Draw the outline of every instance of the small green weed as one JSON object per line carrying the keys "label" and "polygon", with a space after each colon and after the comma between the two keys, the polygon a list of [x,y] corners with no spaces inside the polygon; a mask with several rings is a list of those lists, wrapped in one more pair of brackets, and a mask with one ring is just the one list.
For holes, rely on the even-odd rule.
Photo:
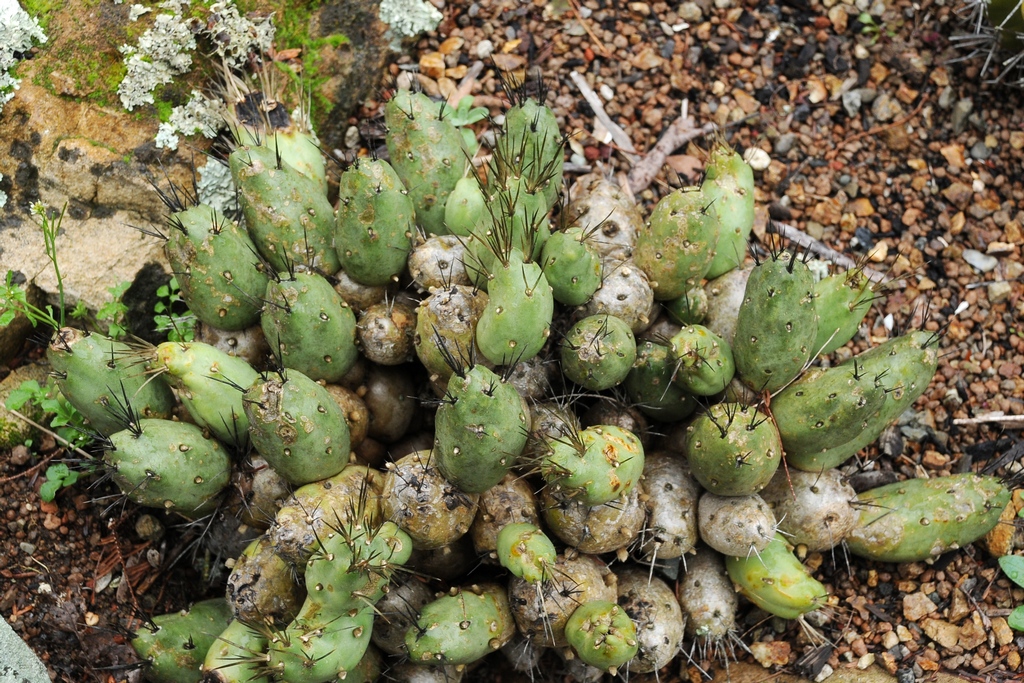
{"label": "small green weed", "polygon": [[125,281],[107,289],[113,299],[99,308],[96,315],[97,320],[107,322],[108,326],[107,335],[112,339],[120,339],[129,334],[125,324],[128,307],[122,300],[125,293],[131,286],[131,282]]}
{"label": "small green weed", "polygon": [[81,473],[70,469],[67,464],[59,463],[48,467],[46,471],[46,480],[41,486],[39,492],[40,498],[46,502],[50,502],[54,500],[58,491],[62,488],[71,486],[76,483]]}
{"label": "small green weed", "polygon": [[49,425],[60,438],[76,447],[81,447],[91,441],[85,419],[77,409],[69,403],[51,382],[42,387],[36,380],[29,380],[24,382],[10,393],[5,404],[8,409],[21,410],[29,404],[49,415],[53,415]]}
{"label": "small green weed", "polygon": [[66,203],[58,215],[52,216],[40,202],[32,206],[32,213],[38,217],[43,235],[45,252],[52,264],[55,272],[59,299],[56,318],[54,308],[48,304],[44,310],[28,302],[26,289],[13,281],[14,275],[13,271],[8,270],[4,283],[0,287],[0,328],[9,325],[19,313],[24,315],[34,327],[42,323],[58,330],[64,326],[64,291],[63,278],[57,261],[56,242],[67,207]]}
{"label": "small green weed", "polygon": [[[166,333],[168,342],[189,342],[194,340],[195,335],[196,319],[187,308],[181,295],[177,279],[173,276],[167,284],[157,289],[157,296],[161,298],[154,306],[155,315],[154,320],[157,332]],[[184,309],[183,313],[179,314],[175,312]]]}

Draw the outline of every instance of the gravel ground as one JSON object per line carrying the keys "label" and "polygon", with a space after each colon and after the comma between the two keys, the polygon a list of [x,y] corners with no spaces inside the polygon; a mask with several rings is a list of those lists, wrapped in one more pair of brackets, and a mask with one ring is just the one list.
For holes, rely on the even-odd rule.
{"label": "gravel ground", "polygon": [[[952,63],[953,4],[899,0],[856,7],[839,2],[616,2],[459,0],[444,7],[445,21],[393,66],[392,77],[418,79],[425,91],[448,96],[485,59],[479,78],[465,83],[470,95],[497,115],[503,100],[498,76],[542,75],[563,130],[573,133],[571,164],[626,177],[686,108],[695,128],[713,122],[730,145],[766,153],[768,162],[758,174],[759,239],[765,243],[767,218],[782,222],[892,278],[849,354],[885,338],[893,327],[919,326],[943,331],[940,373],[911,412],[850,470],[862,487],[904,476],[935,476],[971,469],[1002,455],[1005,463],[1019,458],[1017,431],[993,419],[993,414],[1024,415],[1021,234],[1024,223],[1024,110],[1021,91],[982,82],[979,59]],[[40,470],[27,452],[0,458],[0,491],[5,515],[0,562],[0,612],[49,665],[60,682],[125,680],[132,656],[121,631],[137,608],[160,613],[221,589],[206,573],[216,559],[184,556],[191,532],[172,529],[161,539],[144,540],[135,528],[140,512],[92,502],[109,491],[75,486],[47,505],[37,497]],[[830,643],[819,647],[794,625],[748,610],[743,638],[764,665],[815,675],[824,669],[878,664],[904,681],[942,670],[976,681],[1020,680],[1023,637],[1007,628],[1005,616],[1024,596],[1001,575],[989,550],[979,543],[929,564],[884,565],[827,553],[807,558],[833,596],[829,618],[814,623]],[[674,150],[649,186],[635,188],[638,201],[649,203],[677,184],[697,182],[710,138],[704,135]],[[624,137],[612,138],[569,74],[580,74]],[[1020,531],[1006,524],[993,550],[1021,550]],[[661,681],[700,679],[696,661],[663,672]],[[377,131],[378,102],[369,101],[355,131]],[[500,664],[485,668],[494,680],[510,680]],[[875,29],[857,20],[864,8],[873,9]],[[353,148],[338,153],[351,156],[367,143],[353,135]]]}

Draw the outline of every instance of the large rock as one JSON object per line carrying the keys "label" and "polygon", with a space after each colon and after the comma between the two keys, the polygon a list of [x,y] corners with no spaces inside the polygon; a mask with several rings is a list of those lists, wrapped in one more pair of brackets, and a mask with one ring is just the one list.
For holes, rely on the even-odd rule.
{"label": "large rock", "polygon": [[163,263],[162,243],[131,226],[152,229],[162,226],[166,210],[150,182],[162,178],[163,170],[179,184],[191,179],[190,160],[182,155],[159,154],[152,144],[158,121],[138,121],[138,116],[56,96],[43,88],[23,81],[16,97],[6,105],[0,121],[0,141],[10,141],[0,158],[0,173],[13,182],[6,188],[8,203],[0,212],[0,274],[14,269],[44,290],[53,302],[57,291],[56,276],[45,252],[43,237],[29,207],[38,202],[57,212],[66,203],[67,209],[56,244],[67,305],[81,301],[94,311],[110,298],[106,289],[124,281],[132,281],[147,263]]}
{"label": "large rock", "polygon": [[[162,228],[166,210],[151,183],[167,188],[169,180],[190,188],[193,178],[193,158],[202,163],[206,140],[185,140],[177,153],[154,145],[159,114],[187,101],[193,89],[215,90],[206,79],[214,70],[198,58],[203,46],[194,52],[194,69],[155,91],[156,104],[125,111],[116,92],[124,71],[118,45],[135,44],[153,16],[130,22],[129,5],[72,0],[55,8],[46,23],[47,42],[35,47],[16,70],[22,86],[0,115],[0,187],[8,196],[7,206],[0,208],[0,277],[12,269],[40,287],[52,303],[57,301],[57,282],[30,207],[38,201],[52,211],[68,206],[57,246],[67,305],[83,302],[93,312],[110,299],[107,289],[125,281],[134,282],[133,292],[153,289],[169,276],[161,241],[136,230]],[[256,2],[257,12],[290,12],[286,29],[280,21],[278,51],[294,47],[303,50],[304,77],[317,94],[314,110],[325,149],[339,148],[351,113],[379,83],[388,55],[387,27],[378,19],[375,0],[335,0],[322,5],[273,1]],[[8,346],[20,346],[17,337]]]}
{"label": "large rock", "polygon": [[379,0],[332,0],[319,9],[312,19],[309,31],[311,36],[323,37],[340,34],[347,38],[347,42],[334,46],[330,44],[317,48],[322,72],[329,75],[318,91],[335,106],[322,118],[320,134],[326,149],[342,148],[349,117],[370,93],[380,86],[382,74],[390,53],[388,27],[378,19]]}

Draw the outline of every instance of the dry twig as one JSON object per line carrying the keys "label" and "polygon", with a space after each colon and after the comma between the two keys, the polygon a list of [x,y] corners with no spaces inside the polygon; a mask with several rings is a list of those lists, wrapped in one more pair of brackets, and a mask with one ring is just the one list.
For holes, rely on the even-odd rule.
{"label": "dry twig", "polygon": [[660,170],[668,156],[676,150],[692,140],[711,133],[718,129],[717,125],[713,123],[708,123],[696,128],[693,118],[686,116],[681,116],[671,123],[659,140],[642,161],[636,164],[629,174],[629,187],[634,194],[638,194],[648,187]]}
{"label": "dry twig", "polygon": [[1000,412],[995,412],[971,418],[957,418],[953,420],[953,424],[958,426],[988,424],[998,424],[1008,429],[1020,429],[1024,428],[1024,415],[1007,415]]}
{"label": "dry twig", "polygon": [[596,117],[609,132],[613,141],[632,165],[637,159],[637,151],[628,135],[609,117],[604,108],[600,98],[589,85],[582,74],[572,70],[570,77],[579,89],[584,98],[593,110]]}

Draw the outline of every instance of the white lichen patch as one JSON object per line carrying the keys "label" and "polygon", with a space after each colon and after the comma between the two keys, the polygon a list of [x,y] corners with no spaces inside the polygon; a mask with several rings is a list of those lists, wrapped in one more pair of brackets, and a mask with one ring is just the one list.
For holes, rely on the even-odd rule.
{"label": "white lichen patch", "polygon": [[379,9],[380,20],[389,25],[393,33],[401,37],[414,37],[424,32],[435,29],[443,17],[439,10],[424,0],[382,0]]}
{"label": "white lichen patch", "polygon": [[179,2],[164,2],[161,6],[171,12],[156,15],[153,26],[144,33],[136,46],[122,45],[119,49],[126,57],[127,72],[117,90],[123,105],[130,111],[137,106],[154,103],[153,91],[157,87],[171,82],[175,76],[186,72],[192,65],[191,51],[195,49],[196,45],[192,30],[182,19]]}
{"label": "white lichen patch", "polygon": [[20,58],[21,54],[32,48],[34,42],[45,43],[47,38],[37,21],[23,10],[16,0],[0,0],[0,112],[2,112],[4,104],[12,99],[21,81],[9,73]]}
{"label": "white lichen patch", "polygon": [[237,209],[237,200],[230,169],[226,163],[222,163],[214,159],[210,159],[206,164],[198,169],[199,177],[196,186],[199,202],[215,208],[224,213],[235,213]]}
{"label": "white lichen patch", "polygon": [[221,57],[226,65],[232,68],[244,67],[250,53],[260,55],[269,51],[272,45],[275,34],[275,28],[273,24],[273,14],[255,20],[242,16],[232,2],[214,3],[210,8],[211,13],[205,30],[216,47],[216,54]]}
{"label": "white lichen patch", "polygon": [[206,98],[201,92],[193,90],[189,101],[186,105],[174,107],[168,121],[160,124],[155,143],[157,147],[176,150],[179,142],[179,135],[187,136],[201,135],[207,138],[214,138],[224,126],[228,113],[223,100]]}

